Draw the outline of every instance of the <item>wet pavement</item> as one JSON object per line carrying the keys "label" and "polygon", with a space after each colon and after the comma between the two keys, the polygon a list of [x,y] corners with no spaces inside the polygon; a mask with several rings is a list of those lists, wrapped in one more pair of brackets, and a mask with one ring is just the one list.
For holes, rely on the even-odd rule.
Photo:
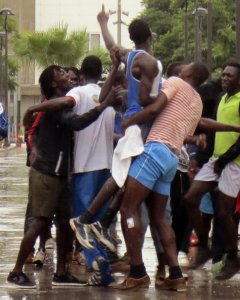
{"label": "wet pavement", "polygon": [[[0,149],[0,213],[1,217],[0,226],[0,299],[30,300],[31,299],[91,299],[102,300],[115,299],[119,300],[132,299],[136,299],[140,300],[147,299],[169,299],[167,300],[176,299],[205,299],[240,299],[240,274],[235,275],[231,280],[220,282],[214,280],[212,272],[208,270],[203,270],[193,271],[183,270],[189,275],[187,292],[179,293],[168,291],[160,291],[154,288],[154,278],[157,262],[152,242],[149,233],[147,234],[143,252],[146,268],[151,280],[151,286],[147,289],[141,289],[130,291],[116,291],[110,288],[90,287],[66,287],[56,288],[51,286],[52,277],[56,260],[54,250],[48,252],[47,262],[42,268],[38,268],[33,265],[25,265],[25,271],[37,284],[37,289],[31,290],[20,290],[12,289],[7,286],[6,279],[9,272],[13,269],[23,232],[23,225],[27,196],[28,169],[25,165],[26,155],[24,144],[21,148],[12,148],[8,150]],[[90,274],[82,267],[72,263],[71,270],[76,276],[82,279],[87,278]],[[114,276],[117,282],[124,280],[124,274],[116,273]],[[124,243],[118,248],[121,255],[125,250]],[[120,228],[118,227],[119,235],[121,236]]]}

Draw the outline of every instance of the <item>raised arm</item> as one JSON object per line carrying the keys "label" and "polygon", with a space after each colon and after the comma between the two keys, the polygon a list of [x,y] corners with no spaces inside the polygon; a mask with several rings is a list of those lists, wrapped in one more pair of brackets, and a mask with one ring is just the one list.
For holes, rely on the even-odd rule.
{"label": "raised arm", "polygon": [[101,89],[101,94],[100,92],[99,100],[100,102],[104,101],[104,100],[110,91],[113,85],[119,66],[121,62],[120,61],[116,55],[116,53],[114,49],[111,49],[110,53],[112,61],[112,68],[110,72]]}
{"label": "raised arm", "polygon": [[102,10],[98,13],[97,18],[97,19],[99,23],[106,48],[110,51],[112,48],[117,47],[119,48],[119,54],[123,63],[126,63],[126,58],[129,51],[130,50],[128,50],[117,45],[111,33],[110,32],[108,27],[109,13],[106,13],[105,10],[104,3],[102,6]]}
{"label": "raised arm", "polygon": [[25,127],[29,127],[30,122],[32,118],[32,115],[36,112],[43,111],[41,112],[50,111],[56,111],[68,108],[72,108],[75,104],[75,103],[74,99],[70,97],[64,96],[65,97],[61,97],[54,99],[49,100],[51,101],[46,101],[39,104],[34,105],[29,107],[26,111],[23,118],[23,124]]}
{"label": "raised arm", "polygon": [[98,13],[97,18],[98,21],[100,26],[103,38],[106,46],[109,51],[110,51],[111,48],[116,45],[116,44],[108,28],[109,13],[106,13],[105,10],[104,3],[102,6],[102,10]]}
{"label": "raised arm", "polygon": [[77,131],[81,130],[85,128],[95,121],[100,115],[107,107],[116,105],[120,103],[121,103],[122,99],[120,91],[120,88],[116,87],[111,90],[108,94],[104,101],[98,106],[81,115],[79,115],[75,113],[71,110],[67,110],[62,113],[60,122],[65,125],[69,127],[72,130]]}
{"label": "raised arm", "polygon": [[74,131],[78,131],[83,129],[85,128],[95,121],[105,109],[107,106],[107,104],[103,102],[98,106],[81,115],[79,115],[75,113],[71,110],[67,110],[62,113],[61,120],[60,119],[61,124],[65,125]]}
{"label": "raised arm", "polygon": [[221,123],[209,118],[201,118],[198,124],[198,129],[200,129],[206,131],[212,132],[221,131],[225,131],[240,132],[240,126],[238,126],[227,124]]}

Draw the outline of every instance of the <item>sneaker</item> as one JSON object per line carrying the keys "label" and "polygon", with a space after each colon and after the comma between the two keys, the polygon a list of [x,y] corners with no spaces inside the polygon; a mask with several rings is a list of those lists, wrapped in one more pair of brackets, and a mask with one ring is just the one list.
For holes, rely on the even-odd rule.
{"label": "sneaker", "polygon": [[88,280],[88,285],[93,286],[107,286],[114,281],[113,277],[111,276],[110,267],[107,261],[102,257],[98,257],[92,264],[92,269],[93,267],[94,272],[90,278]]}
{"label": "sneaker", "polygon": [[120,284],[111,287],[115,288],[113,289],[125,290],[137,288],[148,288],[150,284],[150,279],[148,275],[146,275],[140,278],[136,278],[128,277]]}
{"label": "sneaker", "polygon": [[212,263],[211,269],[212,273],[217,274],[215,273],[219,273],[222,269],[224,265],[223,261],[217,261],[219,262]]}
{"label": "sneaker", "polygon": [[184,267],[189,267],[190,264],[189,261],[187,254],[185,252],[181,252],[181,250],[178,254],[178,260],[179,266]]}
{"label": "sneaker", "polygon": [[194,269],[195,269],[205,264],[211,257],[211,252],[208,248],[198,247],[196,251],[196,253],[191,262],[191,268]]}
{"label": "sneaker", "polygon": [[71,219],[70,220],[70,225],[72,229],[75,233],[77,239],[82,246],[88,249],[94,249],[94,247],[91,243],[93,240],[93,236],[91,235],[91,231],[89,225],[87,224],[83,224],[79,222],[78,223],[78,218],[73,218]]}
{"label": "sneaker", "polygon": [[222,268],[219,273],[216,274],[215,278],[218,280],[224,280],[229,279],[235,275],[238,271],[240,266],[239,261],[240,260],[236,257],[235,259],[230,259],[227,257],[224,263]]}
{"label": "sneaker", "polygon": [[117,233],[113,233],[115,234],[111,234],[111,235],[115,241],[117,245],[122,244],[122,241],[120,237]]}
{"label": "sneaker", "polygon": [[100,243],[101,244],[109,249],[110,251],[115,252],[116,252],[115,240],[113,239],[109,233],[109,230],[101,225],[100,222],[96,222],[90,225],[91,227],[92,232],[93,232],[97,239]]}
{"label": "sneaker", "polygon": [[54,239],[53,238],[49,238],[45,243],[45,249],[54,249],[56,245],[56,243]]}
{"label": "sneaker", "polygon": [[169,277],[162,281],[158,282],[156,281],[155,285],[158,289],[165,290],[173,290],[179,292],[183,292],[187,290],[186,283],[186,281],[184,277],[177,278],[175,279],[170,279]]}
{"label": "sneaker", "polygon": [[52,284],[54,286],[86,286],[87,284],[87,282],[86,281],[82,281],[78,279],[70,274],[69,273],[61,275],[57,275],[56,272],[53,277]]}
{"label": "sneaker", "polygon": [[45,260],[46,254],[44,250],[40,249],[39,249],[35,255],[32,261],[33,264],[36,264],[37,267],[42,267]]}
{"label": "sneaker", "polygon": [[7,279],[8,286],[14,288],[28,289],[32,289],[36,288],[36,285],[32,282],[30,280],[27,276],[27,275],[22,272],[20,273],[10,272]]}

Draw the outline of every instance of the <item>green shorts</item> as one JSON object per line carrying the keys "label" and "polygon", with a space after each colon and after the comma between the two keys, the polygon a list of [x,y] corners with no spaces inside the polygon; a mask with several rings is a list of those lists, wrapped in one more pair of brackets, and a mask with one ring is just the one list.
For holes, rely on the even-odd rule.
{"label": "green shorts", "polygon": [[61,178],[53,176],[46,175],[30,167],[29,176],[29,203],[31,212],[33,217],[43,217],[52,218],[55,216],[58,218],[70,218],[70,195],[69,186],[68,182],[66,178]]}

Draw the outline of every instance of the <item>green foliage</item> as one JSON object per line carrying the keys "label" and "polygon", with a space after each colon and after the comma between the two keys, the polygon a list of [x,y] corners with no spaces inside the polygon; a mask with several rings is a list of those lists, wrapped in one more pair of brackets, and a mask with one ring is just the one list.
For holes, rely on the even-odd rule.
{"label": "green foliage", "polygon": [[46,67],[52,64],[56,64],[60,65],[64,67],[69,66],[77,66],[82,56],[85,54],[88,41],[88,37],[85,30],[79,31],[75,31],[68,33],[68,25],[58,25],[47,30],[43,32],[34,32],[32,33],[24,32],[19,35],[15,41],[14,46],[14,50],[17,56],[21,58],[24,62],[36,62],[38,66],[45,68]]}
{"label": "green foliage", "polygon": [[8,87],[10,91],[15,91],[18,85],[17,82],[17,76],[19,68],[19,65],[17,60],[16,57],[9,57],[8,60],[8,72],[9,76],[8,81]]}
{"label": "green foliage", "polygon": [[[143,0],[144,9],[141,15],[150,25],[152,29],[157,35],[157,37],[153,44],[153,49],[156,56],[166,65],[169,61],[178,60],[184,60],[184,19],[186,11],[186,0]],[[213,20],[213,38],[212,43],[213,69],[219,68],[227,59],[236,55],[235,44],[236,37],[235,28],[235,1],[223,0],[212,0]],[[200,7],[207,8],[208,0],[188,0],[187,12],[188,28],[188,61],[194,61],[195,35],[195,29],[194,16],[192,13],[195,8]],[[203,62],[207,62],[207,15],[202,20],[202,50]]]}
{"label": "green foliage", "polygon": [[[16,90],[17,85],[18,87],[17,80],[17,75],[19,67],[16,58],[13,56],[8,56],[8,89],[12,91]],[[8,40],[8,44],[11,45],[17,33],[17,27],[15,18],[11,16],[7,16],[7,24]],[[0,17],[0,32],[4,32],[5,30],[5,17],[1,16],[3,17]],[[1,59],[3,63],[5,59],[5,57],[3,54],[0,59]],[[6,81],[6,80],[2,77],[3,83],[4,85]],[[4,43],[2,39],[3,47],[4,50]]]}
{"label": "green foliage", "polygon": [[[8,33],[15,33],[17,29],[16,21],[14,17],[10,16],[8,16],[7,19],[7,29]],[[0,31],[4,31],[5,29],[5,18],[6,17],[2,16],[0,18]]]}
{"label": "green foliage", "polygon": [[99,57],[101,59],[104,71],[109,71],[111,66],[112,65],[110,55],[109,57],[109,52],[107,50],[103,49],[96,48],[91,50],[86,53],[86,56],[91,55],[95,55]]}

